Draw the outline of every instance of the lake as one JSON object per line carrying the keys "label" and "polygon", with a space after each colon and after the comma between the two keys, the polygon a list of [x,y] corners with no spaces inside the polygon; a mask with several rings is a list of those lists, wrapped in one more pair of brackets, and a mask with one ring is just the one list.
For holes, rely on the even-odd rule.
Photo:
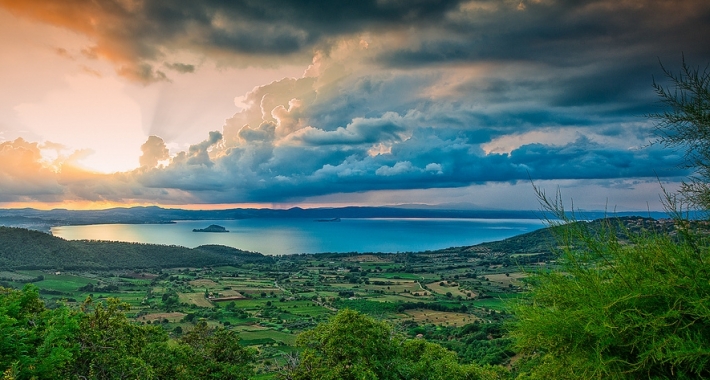
{"label": "lake", "polygon": [[[262,219],[179,221],[173,224],[109,224],[53,227],[51,231],[53,235],[69,240],[103,240],[176,245],[193,248],[204,244],[219,244],[270,255],[306,253],[335,252],[399,252],[433,250],[456,246],[474,245],[483,242],[500,240],[544,227],[540,220],[532,219],[404,219],[400,218],[384,219],[343,219],[339,222],[318,222],[312,219]],[[224,233],[191,232],[194,229],[204,228],[212,224],[223,226],[230,232]]]}

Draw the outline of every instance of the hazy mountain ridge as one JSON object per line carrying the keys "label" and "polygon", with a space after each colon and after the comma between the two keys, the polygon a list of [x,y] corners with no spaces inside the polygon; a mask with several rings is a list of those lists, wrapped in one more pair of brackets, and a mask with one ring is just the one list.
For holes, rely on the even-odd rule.
{"label": "hazy mountain ridge", "polygon": [[[288,209],[266,209],[240,208],[220,210],[197,210],[169,209],[153,206],[145,207],[115,208],[103,210],[68,210],[64,209],[38,210],[29,208],[19,209],[0,209],[0,224],[9,227],[19,227],[49,232],[51,227],[67,225],[110,224],[153,224],[172,223],[178,220],[231,220],[261,218],[303,218],[322,219],[345,218],[469,218],[492,219],[539,219],[543,216],[539,211],[527,210],[482,210],[460,209],[419,208],[400,205],[383,207],[362,207],[356,206],[333,208],[311,208],[307,209],[296,207]],[[617,212],[614,216],[638,215],[657,218],[666,218],[667,214],[660,212]],[[608,213],[601,211],[590,211],[583,214],[584,219],[594,219],[606,217]]]}
{"label": "hazy mountain ridge", "polygon": [[[236,265],[249,262],[265,262],[274,261],[273,257],[220,245],[205,245],[192,249],[179,246],[118,242],[96,241],[69,241],[40,232],[20,228],[0,227],[0,269],[121,269],[187,267],[219,265]],[[534,261],[550,259],[558,243],[553,232],[556,227],[549,227],[498,241],[483,243],[471,246],[454,247],[427,252],[437,254],[446,254],[464,256],[481,256],[509,261]],[[624,232],[642,229],[668,232],[673,229],[672,221],[638,217],[618,217],[610,220],[618,226],[619,235],[622,240]],[[591,229],[600,228],[602,219],[589,222],[578,223],[588,223]]]}

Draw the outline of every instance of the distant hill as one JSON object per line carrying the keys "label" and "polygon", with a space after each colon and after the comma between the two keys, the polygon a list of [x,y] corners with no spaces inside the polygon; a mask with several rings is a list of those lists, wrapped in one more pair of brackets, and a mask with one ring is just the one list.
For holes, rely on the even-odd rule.
{"label": "distant hill", "polygon": [[[541,216],[539,212],[528,210],[481,210],[456,208],[462,206],[452,204],[450,209],[445,209],[446,205],[436,207],[424,205],[406,205],[390,207],[363,207],[317,208],[263,209],[241,208],[218,210],[196,210],[168,209],[154,206],[148,207],[115,208],[103,210],[75,210],[57,209],[45,211],[28,208],[20,209],[0,209],[0,226],[19,227],[47,231],[53,226],[99,224],[151,224],[172,223],[177,220],[230,220],[263,218],[295,218],[318,219],[355,218],[470,218],[493,219],[537,219]],[[639,215],[661,218],[667,217],[666,213],[652,212],[618,212],[616,216]],[[604,217],[604,212],[589,211],[584,213],[583,218],[592,219]]]}
{"label": "distant hill", "polygon": [[0,227],[0,270],[17,269],[123,269],[185,267],[197,267],[217,265],[233,265],[250,262],[270,262],[273,258],[257,253],[246,252],[229,247],[206,245],[193,249],[177,246],[101,241],[69,241],[41,232],[18,228]]}
{"label": "distant hill", "polygon": [[[520,263],[552,259],[558,247],[559,241],[555,230],[562,227],[557,226],[544,228],[498,241],[482,243],[473,246],[455,247],[440,250],[441,253],[453,253],[466,256],[467,255],[480,256],[492,258],[502,258],[511,263]],[[604,218],[589,221],[581,221],[575,223],[584,223],[589,230],[593,233],[601,228],[602,223],[608,223],[615,228],[615,233],[621,242],[625,240],[627,232],[639,233],[644,230],[662,233],[672,233],[675,229],[673,222],[667,218],[659,220],[651,218],[635,216],[624,216],[620,217]],[[696,227],[707,229],[702,222],[696,222]]]}
{"label": "distant hill", "polygon": [[[244,263],[259,262],[269,263],[275,261],[273,257],[220,245],[205,245],[192,249],[176,246],[120,242],[92,241],[69,241],[40,232],[20,228],[0,227],[0,270],[15,269],[123,269],[189,267],[198,267],[218,265],[236,265]],[[502,240],[469,246],[447,248],[429,253],[447,254],[463,256],[477,256],[510,263],[520,263],[552,259],[558,244],[553,228],[548,227]],[[672,233],[674,226],[671,220],[658,220],[636,216],[596,220],[589,222],[582,221],[593,231],[599,228],[603,221],[611,221],[612,225],[617,226],[617,234],[622,241],[625,231],[637,232],[643,230]],[[696,222],[696,226],[708,229],[704,222]]]}

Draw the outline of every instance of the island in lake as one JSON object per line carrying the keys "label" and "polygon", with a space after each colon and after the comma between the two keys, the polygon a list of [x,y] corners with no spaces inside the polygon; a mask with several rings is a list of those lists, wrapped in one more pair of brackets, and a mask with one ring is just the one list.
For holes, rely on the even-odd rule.
{"label": "island in lake", "polygon": [[219,232],[217,233],[229,232],[225,227],[214,224],[202,229],[193,229],[193,232]]}
{"label": "island in lake", "polygon": [[342,220],[338,217],[331,219],[319,219],[315,221],[317,222],[339,222]]}

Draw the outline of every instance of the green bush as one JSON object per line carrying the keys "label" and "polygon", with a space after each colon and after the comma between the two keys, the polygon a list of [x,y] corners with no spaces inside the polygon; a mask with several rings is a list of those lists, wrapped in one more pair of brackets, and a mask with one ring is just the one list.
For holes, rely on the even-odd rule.
{"label": "green bush", "polygon": [[285,374],[284,378],[293,380],[328,379],[337,380],[360,379],[414,379],[427,380],[502,379],[507,378],[508,372],[502,367],[463,365],[459,363],[456,354],[436,344],[419,339],[406,339],[401,335],[395,333],[390,325],[354,311],[346,309],[340,312],[329,321],[299,335],[296,342],[303,350],[297,363]]}
{"label": "green bush", "polygon": [[130,322],[124,313],[129,306],[114,299],[108,299],[106,303],[95,303],[89,297],[78,311],[62,306],[55,309],[47,309],[35,286],[29,284],[22,290],[0,288],[0,370],[12,379],[67,379],[71,378],[92,379],[196,379],[200,378],[221,379],[246,379],[253,375],[254,353],[240,346],[236,333],[223,329],[211,329],[204,323],[199,323],[176,342],[170,342],[167,332],[161,326],[141,325]]}
{"label": "green bush", "polygon": [[569,219],[558,201],[551,202],[539,193],[546,208],[566,223],[559,229],[560,269],[535,274],[529,296],[513,307],[516,317],[511,334],[525,358],[521,367],[521,379],[701,379],[710,377],[710,260],[708,238],[702,231],[692,227],[698,225],[679,219],[674,233],[658,233],[653,231],[626,233],[624,240],[618,237],[618,228],[611,220],[600,229],[590,230],[587,223]]}

